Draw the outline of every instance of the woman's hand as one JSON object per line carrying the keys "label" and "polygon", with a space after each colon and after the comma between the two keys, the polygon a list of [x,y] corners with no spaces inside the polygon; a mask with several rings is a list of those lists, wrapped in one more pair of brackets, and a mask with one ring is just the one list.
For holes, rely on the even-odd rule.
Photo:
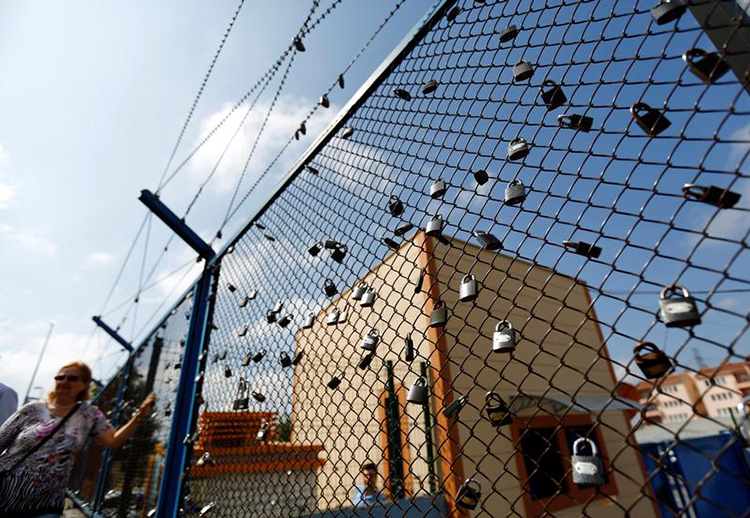
{"label": "woman's hand", "polygon": [[151,412],[154,405],[156,401],[156,395],[152,392],[147,396],[141,404],[137,414],[139,419],[147,417]]}

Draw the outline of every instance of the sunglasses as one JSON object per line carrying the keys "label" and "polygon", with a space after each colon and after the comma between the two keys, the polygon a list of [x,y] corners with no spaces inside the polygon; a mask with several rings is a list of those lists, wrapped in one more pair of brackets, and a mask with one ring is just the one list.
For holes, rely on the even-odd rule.
{"label": "sunglasses", "polygon": [[60,382],[66,380],[70,382],[76,382],[82,379],[80,378],[82,377],[75,375],[58,375],[54,377],[55,381],[56,381]]}

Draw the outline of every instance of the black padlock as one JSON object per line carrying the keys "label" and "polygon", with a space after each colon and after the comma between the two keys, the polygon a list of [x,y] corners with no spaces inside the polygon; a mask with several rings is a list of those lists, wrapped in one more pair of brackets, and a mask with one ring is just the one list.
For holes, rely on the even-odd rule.
{"label": "black padlock", "polygon": [[647,379],[653,379],[662,377],[671,369],[672,364],[668,356],[651,342],[641,342],[634,347],[635,362]]}
{"label": "black padlock", "polygon": [[448,418],[452,418],[457,416],[460,412],[463,407],[468,403],[468,396],[459,396],[453,401],[443,409],[443,415]]}
{"label": "black padlock", "polygon": [[344,373],[343,371],[333,377],[327,384],[328,388],[332,389],[336,389],[339,386],[345,375],[345,371]]}
{"label": "black padlock", "polygon": [[489,181],[489,177],[487,172],[484,170],[478,170],[473,173],[473,175],[475,180],[478,185],[483,185]]}
{"label": "black padlock", "polygon": [[376,292],[373,286],[369,286],[365,293],[363,295],[360,301],[360,306],[370,308],[368,307],[373,307],[376,297]]}
{"label": "black padlock", "polygon": [[434,199],[440,198],[444,195],[447,190],[447,186],[444,180],[440,178],[435,181],[431,186],[430,191],[430,197]]}
{"label": "black padlock", "polygon": [[481,499],[481,484],[478,480],[472,479],[467,479],[459,489],[456,498],[456,505],[462,508],[472,510],[477,507]]}
{"label": "black padlock", "polygon": [[224,374],[226,378],[228,378],[232,377],[233,374],[231,368],[229,367],[225,367]]}
{"label": "black padlock", "polygon": [[[587,438],[578,438],[573,443],[571,460],[572,468],[572,478],[574,483],[581,486],[597,486],[605,483],[603,466],[602,461],[598,454],[596,446],[592,440]],[[585,443],[591,448],[591,455],[584,455],[580,454],[581,448]]]}
{"label": "black padlock", "polygon": [[414,346],[413,341],[410,334],[408,334],[405,340],[404,360],[407,362],[410,362],[414,360],[415,356]]}
{"label": "black padlock", "polygon": [[340,245],[331,251],[331,257],[336,263],[341,263],[345,257],[348,250],[347,246],[343,244],[338,244]]}
{"label": "black padlock", "polygon": [[403,89],[397,88],[393,90],[393,92],[395,96],[405,101],[409,101],[411,100],[411,96],[409,92]]}
{"label": "black padlock", "polygon": [[427,95],[432,93],[437,89],[438,85],[437,81],[433,80],[435,79],[431,79],[424,83],[421,89],[423,95]]}
{"label": "black padlock", "polygon": [[496,251],[502,249],[502,243],[493,235],[487,232],[476,230],[473,233],[480,243],[483,249],[492,251]]}
{"label": "black padlock", "polygon": [[310,312],[304,321],[302,327],[304,329],[309,329],[313,327],[314,326],[315,318],[315,314],[312,312]]}
{"label": "black padlock", "polygon": [[299,130],[302,135],[306,135],[306,125],[304,121],[300,124]]}
{"label": "black padlock", "polygon": [[547,107],[547,111],[553,110],[563,105],[567,100],[567,98],[562,90],[561,86],[549,79],[543,81],[541,89],[541,97]]}
{"label": "black padlock", "polygon": [[486,395],[485,399],[486,403],[486,410],[488,418],[492,425],[496,427],[504,426],[512,423],[513,418],[508,407],[500,395],[490,390]]}
{"label": "black padlock", "polygon": [[528,155],[530,151],[528,144],[524,139],[520,137],[516,137],[509,142],[507,155],[508,159],[513,161],[522,159]]}
{"label": "black padlock", "polygon": [[280,363],[282,367],[287,368],[285,367],[290,367],[292,364],[292,360],[287,353],[282,353],[280,357]]}
{"label": "black padlock", "polygon": [[563,128],[573,129],[585,132],[589,132],[593,125],[593,118],[588,116],[576,114],[564,114],[557,117],[558,125]]}
{"label": "black padlock", "polygon": [[261,403],[265,402],[266,400],[266,396],[259,392],[252,392],[252,395],[255,400]]}
{"label": "black padlock", "polygon": [[318,255],[321,249],[319,241],[308,248],[308,253],[312,256],[314,257]]}
{"label": "black padlock", "polygon": [[394,216],[398,216],[402,214],[404,210],[403,204],[399,198],[394,195],[389,196],[388,206],[389,212]]}
{"label": "black padlock", "polygon": [[414,383],[411,387],[408,393],[407,398],[407,402],[423,405],[428,404],[428,389],[426,385],[428,383],[424,377],[419,377]]}
{"label": "black padlock", "polygon": [[358,285],[353,288],[351,296],[351,299],[357,301],[361,300],[363,296],[367,290],[368,286],[364,281],[360,281]]}
{"label": "black padlock", "polygon": [[671,122],[659,111],[642,102],[637,102],[629,109],[638,126],[647,134],[653,137],[658,135],[671,126]]}
{"label": "black padlock", "polygon": [[443,226],[443,220],[441,215],[437,214],[429,221],[426,227],[425,232],[426,235],[432,237],[437,237],[441,235]]}
{"label": "black padlock", "polygon": [[525,187],[523,183],[517,179],[513,179],[508,185],[505,190],[505,204],[510,205],[516,205],[521,203],[525,200],[527,195]]}
{"label": "black padlock", "polygon": [[394,235],[398,237],[402,237],[403,236],[414,228],[413,224],[409,222],[406,222],[395,229],[394,234]]}
{"label": "black padlock", "polygon": [[517,63],[514,67],[513,72],[515,82],[516,81],[523,81],[531,78],[534,74],[534,70],[532,66],[528,61],[522,60]]}
{"label": "black padlock", "polygon": [[707,187],[694,184],[685,184],[682,188],[684,196],[688,198],[692,198],[696,200],[722,208],[731,208],[740,200],[741,195],[735,192],[715,186],[709,186]]}
{"label": "black padlock", "polygon": [[259,363],[262,360],[266,353],[266,350],[261,350],[252,357],[254,358],[252,358],[255,363]]}
{"label": "black padlock", "polygon": [[[677,285],[666,286],[661,292],[659,302],[662,318],[666,327],[687,327],[696,325],[701,323],[701,318],[695,300],[684,286]],[[675,296],[678,290],[682,292],[682,296]]]}
{"label": "black padlock", "polygon": [[231,283],[227,283],[227,288],[230,292],[234,293],[236,291],[236,287],[232,284]]}
{"label": "black padlock", "polygon": [[369,353],[365,354],[361,359],[357,367],[363,370],[367,369],[370,365],[375,355],[374,351]]}
{"label": "black padlock", "polygon": [[285,328],[291,323],[293,316],[294,315],[289,314],[279,319],[278,324],[280,327]]}
{"label": "black padlock", "polygon": [[420,269],[419,274],[419,275],[414,287],[414,293],[420,293],[422,289],[424,281],[425,275],[425,271]]}
{"label": "black padlock", "polygon": [[325,94],[320,97],[318,104],[324,108],[329,108],[330,106],[330,102],[328,97]]}
{"label": "black padlock", "polygon": [[454,22],[457,17],[460,14],[461,10],[457,5],[456,7],[454,7],[447,13],[446,18],[448,22]]}
{"label": "black padlock", "polygon": [[716,52],[710,53],[698,48],[692,48],[684,53],[683,59],[687,64],[689,68],[698,78],[707,83],[712,83],[727,73],[730,69],[728,63],[722,59],[720,55]]}
{"label": "black padlock", "polygon": [[383,235],[379,237],[379,240],[389,248],[392,250],[397,251],[400,249],[400,244],[393,239],[387,236]]}
{"label": "black padlock", "polygon": [[342,131],[341,138],[349,140],[348,139],[352,137],[355,131],[353,127],[347,127]]}
{"label": "black padlock", "polygon": [[341,89],[344,89],[345,87],[345,82],[343,74],[340,74],[338,77],[337,81],[338,85]]}
{"label": "black padlock", "polygon": [[299,364],[303,358],[304,356],[304,351],[301,351],[297,353],[292,361],[292,365],[295,366]]}
{"label": "black padlock", "polygon": [[303,44],[300,38],[299,37],[295,37],[293,41],[293,44],[295,48],[298,52],[305,52],[306,49]]}
{"label": "black padlock", "polygon": [[327,297],[331,297],[335,296],[338,292],[338,290],[331,278],[327,278],[324,283],[324,290],[325,294]]}
{"label": "black padlock", "polygon": [[380,334],[378,329],[372,328],[364,338],[361,344],[361,349],[368,351],[374,352],[375,351],[380,340]]}
{"label": "black padlock", "polygon": [[687,6],[683,0],[661,0],[651,8],[651,14],[658,26],[674,21],[683,15],[687,11]]}
{"label": "black padlock", "polygon": [[599,247],[588,243],[582,242],[563,241],[563,247],[572,249],[576,254],[591,258],[598,258],[603,250]]}
{"label": "black padlock", "polygon": [[447,310],[444,306],[442,301],[438,300],[435,304],[431,312],[430,322],[429,327],[441,327],[445,326],[448,317]]}
{"label": "black padlock", "polygon": [[501,43],[504,43],[513,40],[518,34],[518,28],[514,25],[510,25],[502,30],[499,34],[499,39]]}
{"label": "black padlock", "polygon": [[248,410],[249,408],[249,398],[247,397],[242,397],[235,399],[233,403],[233,410],[238,411],[244,410]]}

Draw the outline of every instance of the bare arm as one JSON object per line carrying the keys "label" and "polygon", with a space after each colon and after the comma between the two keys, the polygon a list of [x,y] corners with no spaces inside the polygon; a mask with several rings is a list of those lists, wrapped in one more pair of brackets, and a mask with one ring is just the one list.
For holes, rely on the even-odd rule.
{"label": "bare arm", "polygon": [[144,418],[149,414],[155,401],[155,395],[152,393],[144,400],[139,409],[131,419],[124,425],[117,430],[111,429],[106,430],[97,435],[95,439],[97,443],[107,447],[117,448],[123,445],[135,432]]}

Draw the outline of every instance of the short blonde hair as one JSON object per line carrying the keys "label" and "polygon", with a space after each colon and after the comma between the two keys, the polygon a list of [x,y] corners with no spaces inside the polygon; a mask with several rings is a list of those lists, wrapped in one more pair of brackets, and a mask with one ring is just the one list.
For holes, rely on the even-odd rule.
{"label": "short blonde hair", "polygon": [[[90,398],[90,388],[92,377],[92,373],[90,367],[85,363],[81,361],[74,361],[62,366],[58,371],[59,372],[65,369],[73,367],[77,369],[82,380],[87,386],[76,396],[76,401],[88,401]],[[53,390],[48,393],[48,401],[52,401],[55,396],[55,391]]]}

